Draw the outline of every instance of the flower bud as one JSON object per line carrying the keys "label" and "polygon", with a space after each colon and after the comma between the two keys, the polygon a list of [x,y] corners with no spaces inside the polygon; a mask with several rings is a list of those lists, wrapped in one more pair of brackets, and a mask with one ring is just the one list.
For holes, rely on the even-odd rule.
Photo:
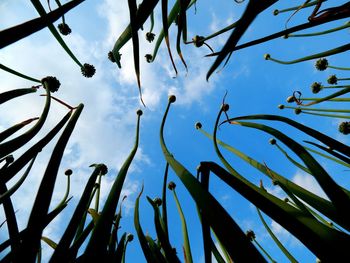
{"label": "flower bud", "polygon": [[65,36],[70,34],[72,31],[70,27],[69,28],[68,24],[65,23],[62,23],[58,24],[58,26],[59,31],[62,35],[66,35]]}
{"label": "flower bud", "polygon": [[328,65],[328,60],[325,58],[321,58],[317,60],[315,64],[315,68],[320,71],[323,71],[327,69]]}
{"label": "flower bud", "polygon": [[269,140],[269,142],[271,145],[275,145],[276,143],[276,139],[272,138]]}
{"label": "flower bud", "polygon": [[223,103],[225,104],[222,104],[221,108],[223,112],[227,112],[229,109],[229,104]]}
{"label": "flower bud", "polygon": [[246,233],[246,235],[250,241],[253,241],[255,238],[255,234],[253,230],[248,230]]}
{"label": "flower bud", "polygon": [[350,122],[341,122],[338,128],[339,132],[345,135],[349,134],[350,132]]}
{"label": "flower bud", "polygon": [[201,36],[196,35],[193,39],[192,37],[193,44],[194,42],[195,47],[201,47],[204,43],[204,38],[205,37]]}
{"label": "flower bud", "polygon": [[48,76],[46,77],[41,80],[41,82],[43,85],[45,81],[46,82],[46,86],[44,87],[47,87],[50,91],[51,92],[56,92],[59,88],[61,84],[60,84],[59,80],[55,77],[51,76]]}
{"label": "flower bud", "polygon": [[94,66],[87,63],[85,63],[81,69],[82,75],[85,77],[90,78],[95,74],[96,70]]}
{"label": "flower bud", "polygon": [[288,102],[286,103],[291,103],[295,102],[295,97],[293,96],[289,96],[290,97],[287,97],[286,101]]}
{"label": "flower bud", "polygon": [[151,32],[147,32],[146,35],[146,40],[151,43],[154,39],[155,38],[155,34]]}
{"label": "flower bud", "polygon": [[327,83],[331,85],[336,85],[337,84],[337,80],[338,80],[336,76],[337,75],[330,75],[327,80]]}
{"label": "flower bud", "polygon": [[134,238],[133,234],[129,233],[128,235],[127,233],[126,240],[129,242],[131,242]]}
{"label": "flower bud", "polygon": [[279,104],[281,105],[278,105],[278,108],[282,110],[282,108],[283,110],[285,106],[283,104]]}
{"label": "flower bud", "polygon": [[271,58],[270,54],[265,54],[264,57],[265,60],[269,60]]}
{"label": "flower bud", "polygon": [[174,95],[170,95],[168,99],[170,103],[174,103],[176,100],[176,96]]}
{"label": "flower bud", "polygon": [[197,129],[201,129],[202,128],[202,124],[199,122],[198,121],[195,125],[196,130]]}
{"label": "flower bud", "polygon": [[152,62],[153,56],[150,54],[146,54],[145,57],[147,62],[150,63]]}
{"label": "flower bud", "polygon": [[68,176],[72,175],[73,171],[71,169],[67,169],[65,172],[65,175]]}
{"label": "flower bud", "polygon": [[300,108],[297,108],[294,110],[295,114],[299,115],[302,111]]}
{"label": "flower bud", "polygon": [[170,183],[169,181],[168,188],[170,190],[174,190],[176,188],[176,184],[172,181]]}
{"label": "flower bud", "polygon": [[108,52],[108,58],[111,62],[115,63],[117,61],[115,59],[112,51]]}
{"label": "flower bud", "polygon": [[104,164],[100,164],[99,167],[101,176],[102,175],[104,175],[108,173],[108,167]]}
{"label": "flower bud", "polygon": [[138,109],[136,113],[137,113],[138,116],[142,116],[143,112],[141,109]]}
{"label": "flower bud", "polygon": [[157,197],[157,199],[156,197],[153,201],[158,207],[162,205],[162,200],[161,199]]}
{"label": "flower bud", "polygon": [[276,16],[279,14],[279,10],[275,9],[273,12],[273,15]]}

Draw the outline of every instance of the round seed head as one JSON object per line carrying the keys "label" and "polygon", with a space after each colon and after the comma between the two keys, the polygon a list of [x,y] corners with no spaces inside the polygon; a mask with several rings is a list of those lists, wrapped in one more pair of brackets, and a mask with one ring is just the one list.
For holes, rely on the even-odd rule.
{"label": "round seed head", "polygon": [[281,104],[277,106],[279,107],[278,108],[282,110],[283,109],[286,107],[282,104]]}
{"label": "round seed head", "polygon": [[327,69],[328,65],[328,60],[324,58],[321,58],[317,60],[315,64],[316,69],[320,71],[323,71]]}
{"label": "round seed head", "polygon": [[112,51],[109,51],[108,54],[108,58],[111,62],[115,63],[117,61],[115,59]]}
{"label": "round seed head", "polygon": [[327,80],[327,83],[331,85],[336,85],[337,84],[337,80],[338,80],[336,76],[337,75],[330,75]]}
{"label": "round seed head", "polygon": [[64,174],[67,176],[68,176],[72,175],[73,171],[71,169],[67,169]]}
{"label": "round seed head", "polygon": [[302,111],[300,108],[297,108],[294,110],[295,114],[299,115]]}
{"label": "round seed head", "polygon": [[176,188],[176,184],[172,181],[170,183],[169,181],[168,188],[170,190],[174,190]]}
{"label": "round seed head", "polygon": [[313,84],[312,82],[311,89],[314,94],[317,94],[323,87],[320,82],[314,82]]}
{"label": "round seed head", "polygon": [[61,84],[60,84],[59,80],[55,77],[51,76],[46,76],[48,77],[43,78],[41,81],[42,84],[46,83],[46,84],[45,88],[46,86],[50,91],[51,92],[56,92],[59,88]]}
{"label": "round seed head", "polygon": [[155,34],[151,32],[147,32],[146,35],[146,40],[151,43],[154,39],[155,38]]}
{"label": "round seed head", "polygon": [[152,62],[153,58],[154,57],[150,54],[146,54],[145,57],[147,62],[150,63]]}
{"label": "round seed head", "polygon": [[276,139],[275,138],[271,138],[269,141],[269,142],[271,145],[275,145],[276,143]]}
{"label": "round seed head", "polygon": [[338,128],[339,132],[345,135],[349,134],[350,132],[350,122],[341,122]]}
{"label": "round seed head", "polygon": [[250,241],[253,241],[255,238],[255,234],[253,230],[248,230],[246,233],[246,235]]}
{"label": "round seed head", "polygon": [[94,66],[87,63],[85,63],[81,69],[82,75],[85,77],[90,78],[95,74],[96,70]]}
{"label": "round seed head", "polygon": [[65,23],[62,23],[58,24],[58,26],[59,31],[62,35],[66,35],[65,36],[70,34],[72,31],[70,27],[69,28],[68,24]]}
{"label": "round seed head", "polygon": [[176,96],[174,95],[170,95],[168,99],[170,103],[174,103],[176,100]]}
{"label": "round seed head", "polygon": [[269,60],[271,58],[270,54],[265,54],[264,57],[265,60]]}
{"label": "round seed head", "polygon": [[293,96],[289,96],[290,97],[287,97],[286,101],[288,102],[286,103],[291,103],[295,102],[295,97]]}
{"label": "round seed head", "polygon": [[275,16],[279,14],[279,10],[275,9],[273,12],[273,16],[274,14]]}
{"label": "round seed head", "polygon": [[195,125],[196,130],[197,129],[201,129],[202,128],[202,124],[199,122],[198,121]]}

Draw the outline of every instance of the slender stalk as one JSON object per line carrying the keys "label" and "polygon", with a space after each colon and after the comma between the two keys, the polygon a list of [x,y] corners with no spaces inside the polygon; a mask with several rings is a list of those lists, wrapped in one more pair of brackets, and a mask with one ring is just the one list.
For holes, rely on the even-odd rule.
{"label": "slender stalk", "polygon": [[346,28],[350,27],[350,21],[347,21],[344,25],[327,30],[318,32],[311,33],[305,34],[292,34],[286,35],[287,38],[292,37],[310,37],[322,35],[332,33]]}

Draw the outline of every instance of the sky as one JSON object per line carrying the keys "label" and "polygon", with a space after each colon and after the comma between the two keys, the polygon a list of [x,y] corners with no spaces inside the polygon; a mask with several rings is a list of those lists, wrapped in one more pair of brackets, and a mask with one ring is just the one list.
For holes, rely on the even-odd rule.
{"label": "sky", "polygon": [[[144,35],[150,28],[149,20],[144,24],[144,31],[139,31],[141,62],[141,78],[143,97],[146,107],[140,103],[134,70],[131,41],[122,48],[122,69],[118,68],[107,59],[107,54],[130,20],[127,1],[102,0],[98,1],[86,1],[68,13],[65,19],[74,32],[63,39],[82,63],[92,63],[96,68],[96,74],[92,79],[83,78],[79,68],[64,51],[46,28],[1,50],[0,63],[32,77],[40,79],[46,76],[56,76],[61,82],[60,90],[53,95],[72,105],[84,103],[85,107],[67,147],[61,165],[52,203],[52,208],[59,202],[64,194],[66,184],[63,172],[68,168],[73,170],[70,194],[73,198],[65,212],[46,228],[44,234],[57,242],[91,172],[90,163],[105,163],[110,170],[102,183],[102,201],[106,197],[116,175],[132,148],[135,136],[136,112],[140,107],[144,113],[141,119],[140,146],[128,174],[123,191],[127,198],[123,205],[122,231],[135,234],[133,223],[134,202],[143,184],[145,191],[141,199],[140,216],[143,229],[155,237],[152,210],[145,197],[160,197],[165,165],[159,143],[159,127],[170,94],[176,95],[178,101],[172,106],[165,130],[165,139],[170,150],[181,163],[194,173],[200,161],[218,161],[211,141],[194,129],[195,122],[200,121],[204,129],[211,133],[224,96],[227,90],[226,102],[230,104],[229,116],[236,116],[260,113],[279,114],[296,119],[349,144],[349,139],[337,132],[338,120],[312,117],[305,115],[295,116],[292,111],[278,109],[276,105],[285,103],[285,99],[295,90],[300,90],[311,96],[309,85],[315,81],[326,82],[328,75],[336,73],[344,77],[349,77],[333,70],[321,72],[315,70],[313,61],[287,66],[264,60],[264,54],[269,53],[274,57],[288,60],[342,45],[349,33],[348,29],[332,34],[332,41],[325,37],[310,39],[279,39],[254,47],[234,53],[228,65],[206,81],[205,75],[214,59],[203,57],[211,51],[206,47],[197,48],[192,45],[183,45],[183,53],[189,68],[188,74],[176,54],[174,45],[172,50],[179,73],[176,77],[163,42],[155,62],[148,64],[143,57],[146,53],[152,53],[154,44],[146,41]],[[222,126],[219,132],[219,138],[257,159],[305,188],[324,196],[322,191],[312,177],[291,165],[268,141],[270,137],[259,132],[240,127]],[[244,231],[253,229],[259,242],[269,251],[278,262],[288,262],[268,235],[259,221],[255,208],[232,190],[214,178],[211,190],[213,194],[229,212]],[[188,13],[188,36],[208,35],[237,20],[244,9],[244,4],[239,5],[231,1],[206,1],[197,2],[196,11],[192,8]],[[55,144],[56,137],[39,156],[28,178],[19,191],[12,196],[21,229],[25,227],[46,163]],[[304,22],[310,11],[301,11],[286,24],[290,14],[272,15],[272,10],[288,6],[288,1],[281,0],[264,14],[259,16],[243,37],[240,43]],[[39,116],[44,104],[44,99],[36,93],[19,98],[2,105],[1,130],[28,118]],[[194,203],[175,174],[171,171],[169,180],[176,182],[178,195],[187,220],[194,262],[204,262],[200,236],[201,231]],[[0,30],[23,22],[38,16],[30,2],[21,0],[2,0],[0,4]],[[314,262],[315,256],[279,225],[266,217],[272,229],[300,262]],[[261,178],[268,190],[283,198],[283,192],[272,185],[270,181],[241,161],[228,153],[224,152],[236,169],[257,185]],[[182,242],[180,221],[172,195],[169,196],[170,235],[174,245],[180,252]],[[34,83],[0,71],[0,92],[18,88],[31,87]],[[53,102],[48,119],[35,141],[46,133],[67,112],[63,106]],[[128,247],[126,256],[127,262],[145,262],[136,238]],[[335,180],[345,184],[346,174],[341,167],[320,159],[321,163],[335,175]],[[228,35],[224,34],[208,43],[217,52],[225,42]],[[281,125],[274,125],[301,141],[308,137]],[[335,55],[330,61],[336,65],[346,65],[347,55]],[[154,32],[158,34],[161,24],[160,10],[157,6]],[[43,243],[44,260],[48,259],[53,250]],[[7,227],[1,227],[0,232],[0,242],[7,238]],[[170,40],[175,42],[176,30],[172,27]],[[343,24],[346,20],[331,23],[327,28]],[[0,221],[4,221],[4,213],[0,211]],[[19,177],[15,177],[9,185],[14,184]],[[19,151],[13,155],[21,156]]]}

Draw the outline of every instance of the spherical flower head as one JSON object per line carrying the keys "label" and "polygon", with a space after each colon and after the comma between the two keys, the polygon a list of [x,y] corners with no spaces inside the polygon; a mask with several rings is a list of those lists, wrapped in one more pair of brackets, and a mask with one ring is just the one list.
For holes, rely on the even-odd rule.
{"label": "spherical flower head", "polygon": [[341,122],[338,128],[339,132],[345,135],[350,134],[350,122]]}
{"label": "spherical flower head", "polygon": [[291,103],[295,102],[295,97],[293,96],[289,96],[290,97],[287,97],[286,101],[288,102],[286,103]]}
{"label": "spherical flower head", "polygon": [[271,58],[270,54],[265,54],[264,57],[265,60],[269,60]]}
{"label": "spherical flower head", "polygon": [[281,105],[278,105],[278,108],[282,110],[282,108],[283,110],[285,106],[283,104],[279,104]]}
{"label": "spherical flower head", "polygon": [[73,171],[71,169],[67,169],[64,174],[67,176],[68,176],[72,175]]}
{"label": "spherical flower head", "polygon": [[176,188],[176,184],[172,181],[170,183],[169,181],[168,188],[170,190],[174,190]]}
{"label": "spherical flower head", "polygon": [[246,235],[250,241],[253,241],[255,238],[255,234],[253,230],[248,230],[246,233]]}
{"label": "spherical flower head", "polygon": [[170,103],[174,103],[176,100],[176,96],[174,95],[170,95],[168,99]]}
{"label": "spherical flower head", "polygon": [[337,80],[338,80],[336,76],[337,75],[330,75],[327,80],[327,83],[331,85],[336,85],[337,84]]}
{"label": "spherical flower head", "polygon": [[95,74],[96,70],[94,66],[87,63],[85,63],[81,69],[82,75],[85,77],[90,78]]}
{"label": "spherical flower head", "polygon": [[162,205],[162,201],[160,197],[159,199],[158,197],[153,200],[153,202],[157,205],[155,206],[159,206],[158,207]]}
{"label": "spherical flower head", "polygon": [[197,129],[201,129],[202,128],[202,124],[199,122],[198,121],[195,125],[196,130]]}
{"label": "spherical flower head", "polygon": [[276,143],[276,139],[272,138],[269,140],[269,142],[271,145],[275,145]]}
{"label": "spherical flower head", "polygon": [[295,114],[299,115],[302,111],[300,108],[297,108],[294,110]]}
{"label": "spherical flower head", "polygon": [[146,35],[146,40],[151,43],[154,39],[155,38],[155,34],[151,32],[147,32]]}
{"label": "spherical flower head", "polygon": [[328,65],[328,60],[325,58],[321,58],[317,60],[315,64],[316,69],[320,71],[323,71],[327,69]]}
{"label": "spherical flower head", "polygon": [[202,36],[196,35],[196,36],[192,38],[193,42],[196,48],[197,47],[201,47],[204,43],[204,37]]}
{"label": "spherical flower head", "polygon": [[65,36],[70,34],[72,31],[70,27],[69,28],[68,24],[65,23],[62,23],[58,24],[58,26],[59,31],[62,35],[66,35]]}
{"label": "spherical flower head", "polygon": [[46,76],[48,77],[43,78],[41,81],[42,84],[46,83],[46,86],[44,86],[50,90],[50,92],[56,92],[59,88],[61,84],[60,84],[59,80],[55,77],[51,76]]}
{"label": "spherical flower head", "polygon": [[275,9],[273,12],[273,15],[276,16],[279,14],[279,10]]}
{"label": "spherical flower head", "polygon": [[312,83],[311,87],[312,93],[317,94],[323,87],[320,82],[315,82],[313,83]]}
{"label": "spherical flower head", "polygon": [[108,59],[113,63],[117,62],[116,61],[115,59],[112,51],[109,51],[108,54]]}
{"label": "spherical flower head", "polygon": [[145,57],[147,62],[150,63],[152,62],[153,58],[154,57],[150,54],[146,54]]}

